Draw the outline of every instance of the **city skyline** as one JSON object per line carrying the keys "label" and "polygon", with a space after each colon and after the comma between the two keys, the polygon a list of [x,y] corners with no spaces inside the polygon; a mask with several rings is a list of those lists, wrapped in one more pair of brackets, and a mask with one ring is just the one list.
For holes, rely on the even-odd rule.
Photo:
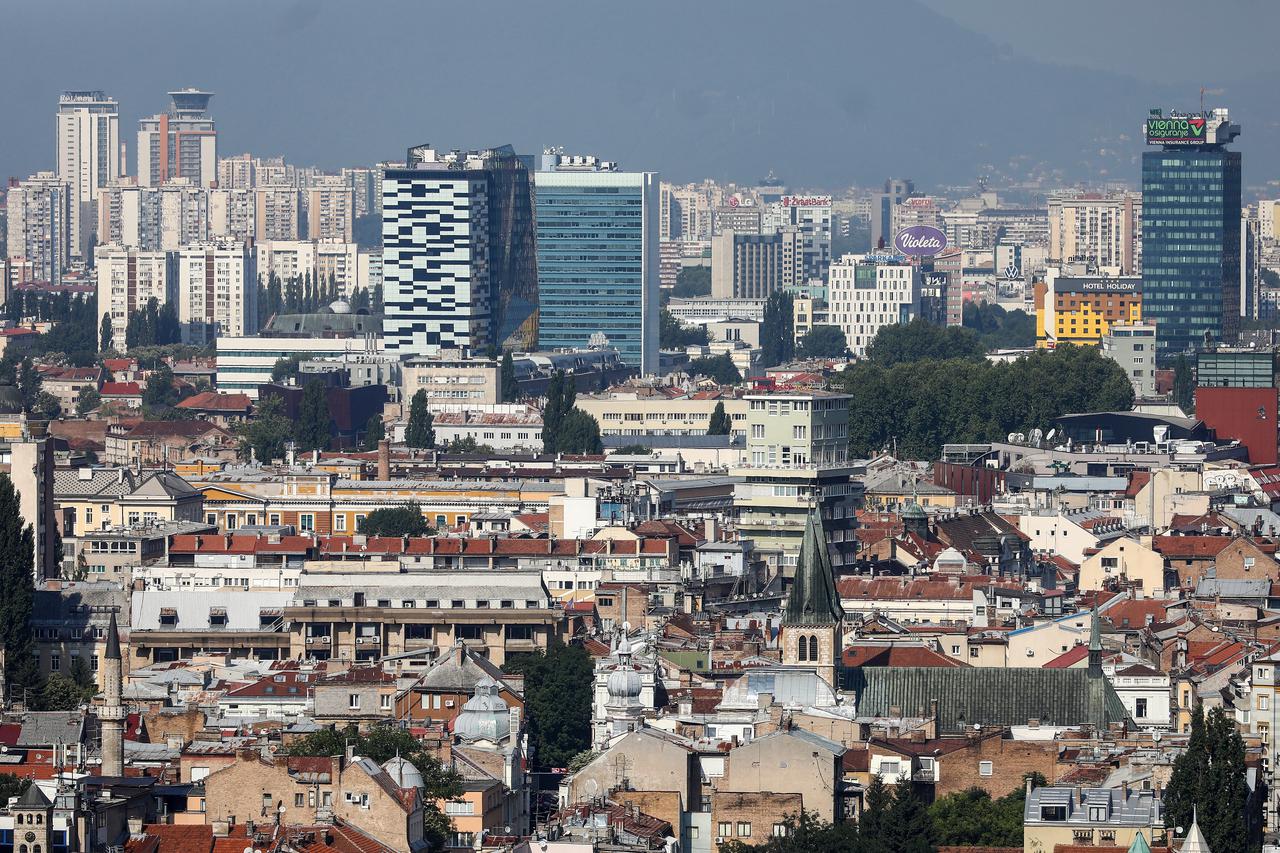
{"label": "city skyline", "polygon": [[[772,170],[796,186],[866,186],[889,174],[909,174],[923,186],[972,183],[981,174],[1016,177],[1042,173],[1050,182],[1117,179],[1136,185],[1140,176],[1133,111],[1150,107],[1195,108],[1201,87],[1246,120],[1275,106],[1275,97],[1250,61],[1233,70],[1221,58],[1179,74],[1162,62],[1109,68],[1085,54],[1077,66],[1037,57],[1026,32],[979,33],[987,18],[958,21],[916,2],[885,8],[813,3],[809,15],[787,16],[765,6],[700,5],[666,17],[659,6],[643,18],[609,18],[572,5],[556,10],[554,31],[522,7],[498,3],[494,30],[483,44],[431,43],[431,32],[464,24],[458,8],[383,5],[380,17],[367,20],[357,8],[331,4],[280,6],[247,32],[233,25],[249,7],[231,2],[195,44],[142,12],[111,17],[91,6],[67,2],[12,10],[15,27],[38,31],[55,26],[84,45],[55,72],[32,74],[21,44],[0,59],[0,105],[32,128],[47,120],[47,104],[64,90],[101,89],[119,101],[123,137],[133,149],[137,121],[165,108],[169,89],[195,85],[214,92],[222,155],[244,151],[330,169],[396,158],[405,141],[452,143],[463,149],[510,142],[517,150],[536,151],[551,144],[612,159],[626,168],[661,171],[670,181],[708,177],[751,182]],[[1247,165],[1246,188],[1270,179],[1280,124],[1257,121],[1241,147]],[[49,146],[34,133],[8,142],[0,174],[22,177],[47,166]],[[340,41],[366,25],[379,34],[368,51],[347,51]],[[1264,23],[1280,12],[1244,4],[1240,11]],[[518,83],[507,78],[505,58],[524,57]],[[903,33],[903,40],[862,39],[863,31]],[[317,47],[352,60],[316,63]],[[119,60],[134,53],[155,59],[145,67]],[[1137,25],[1132,14],[1115,19],[1118,33]],[[454,68],[467,67],[467,86],[454,85]],[[1135,73],[1147,67],[1167,69],[1155,77]],[[948,44],[947,51],[919,50],[924,44]],[[943,81],[959,79],[966,85],[954,92]],[[947,130],[947,146],[937,145],[939,127]]]}

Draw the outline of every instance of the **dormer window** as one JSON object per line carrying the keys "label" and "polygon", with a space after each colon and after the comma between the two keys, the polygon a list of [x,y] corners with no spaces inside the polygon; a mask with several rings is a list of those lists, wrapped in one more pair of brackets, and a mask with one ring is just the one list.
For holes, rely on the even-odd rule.
{"label": "dormer window", "polygon": [[161,608],[159,616],[161,626],[176,626],[178,619],[178,614],[176,608]]}

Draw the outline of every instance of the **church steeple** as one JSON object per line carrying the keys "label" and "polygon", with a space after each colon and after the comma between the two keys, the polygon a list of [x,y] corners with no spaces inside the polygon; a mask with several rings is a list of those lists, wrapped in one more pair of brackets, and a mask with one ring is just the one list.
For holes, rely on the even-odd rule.
{"label": "church steeple", "polygon": [[780,638],[782,664],[814,668],[830,685],[838,688],[837,671],[842,653],[844,612],[840,600],[829,555],[826,536],[820,516],[815,509],[808,517],[799,555],[794,582],[783,610]]}
{"label": "church steeple", "polygon": [[1088,674],[1093,677],[1102,676],[1102,648],[1100,636],[1100,618],[1096,604],[1091,611],[1091,622],[1090,639],[1088,653]]}
{"label": "church steeple", "polygon": [[783,614],[783,625],[824,625],[841,622],[844,614],[835,585],[834,573],[830,560],[825,532],[820,515],[815,509],[808,516],[799,554],[795,577]]}

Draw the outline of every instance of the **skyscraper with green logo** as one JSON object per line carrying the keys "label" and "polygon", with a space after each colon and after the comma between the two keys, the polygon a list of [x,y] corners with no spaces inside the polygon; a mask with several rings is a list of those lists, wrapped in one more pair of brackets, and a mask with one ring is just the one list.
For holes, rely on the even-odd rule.
{"label": "skyscraper with green logo", "polygon": [[1154,109],[1146,127],[1146,141],[1152,148],[1143,153],[1142,176],[1143,202],[1142,221],[1144,318],[1157,323],[1157,351],[1162,358],[1232,338],[1238,330],[1240,314],[1241,155],[1224,147],[1239,134],[1239,126],[1229,122],[1226,110],[1219,109],[1193,114],[1172,113],[1167,117]]}

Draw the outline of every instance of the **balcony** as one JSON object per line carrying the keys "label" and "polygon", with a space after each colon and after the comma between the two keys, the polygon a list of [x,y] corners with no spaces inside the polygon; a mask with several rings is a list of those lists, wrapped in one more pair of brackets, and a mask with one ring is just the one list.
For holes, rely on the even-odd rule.
{"label": "balcony", "polygon": [[381,635],[363,635],[361,636],[357,636],[355,641],[357,646],[373,646],[380,645],[382,640]]}
{"label": "balcony", "polygon": [[320,635],[316,636],[307,636],[305,639],[305,645],[307,648],[328,647],[332,647],[332,640],[331,636],[325,635]]}

